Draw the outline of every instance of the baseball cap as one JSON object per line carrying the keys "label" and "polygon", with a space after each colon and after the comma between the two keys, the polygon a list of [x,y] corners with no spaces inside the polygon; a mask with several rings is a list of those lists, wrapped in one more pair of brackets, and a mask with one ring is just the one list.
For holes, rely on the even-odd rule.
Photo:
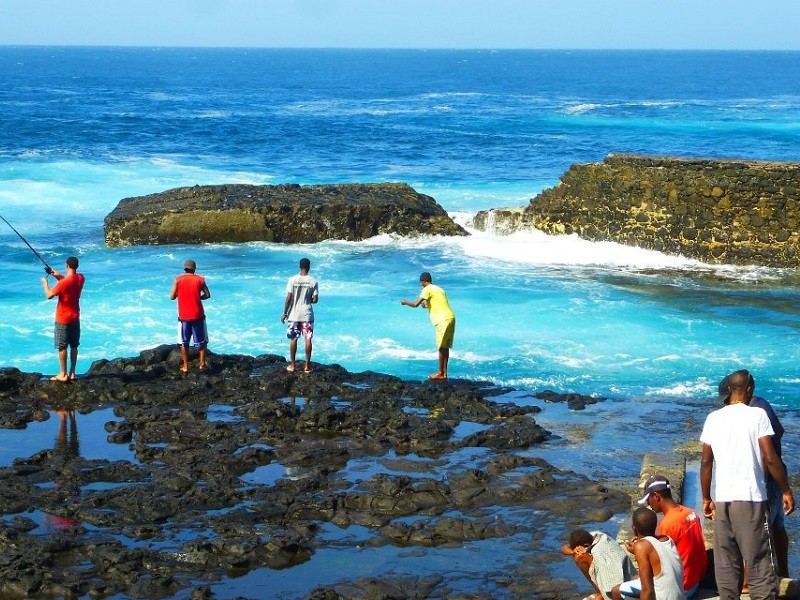
{"label": "baseball cap", "polygon": [[184,261],[183,268],[186,269],[194,270],[196,269],[196,265],[195,261],[191,259],[188,259]]}
{"label": "baseball cap", "polygon": [[719,395],[718,398],[718,402],[723,404],[727,403],[730,397],[731,392],[730,385],[730,381],[731,375],[726,375],[719,383],[718,391]]}
{"label": "baseball cap", "polygon": [[672,489],[667,478],[661,475],[654,475],[647,480],[643,488],[644,496],[637,502],[641,506],[646,506],[650,495],[653,492]]}

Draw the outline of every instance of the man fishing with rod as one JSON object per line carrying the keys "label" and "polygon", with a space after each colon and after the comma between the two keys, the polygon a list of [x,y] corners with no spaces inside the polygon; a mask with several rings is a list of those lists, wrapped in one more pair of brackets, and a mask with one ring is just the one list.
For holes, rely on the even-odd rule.
{"label": "man fishing with rod", "polygon": [[[58,301],[55,314],[55,328],[54,333],[55,347],[58,351],[60,370],[58,375],[51,377],[51,380],[65,382],[74,380],[80,340],[80,312],[79,301],[86,277],[76,272],[80,262],[73,255],[66,260],[66,275],[52,268],[32,246],[1,214],[0,217],[20,238],[44,265],[46,276],[41,278],[44,293],[48,300],[58,296]],[[47,275],[53,275],[57,281],[51,289]],[[70,348],[69,359],[69,370],[67,366],[67,348]]]}

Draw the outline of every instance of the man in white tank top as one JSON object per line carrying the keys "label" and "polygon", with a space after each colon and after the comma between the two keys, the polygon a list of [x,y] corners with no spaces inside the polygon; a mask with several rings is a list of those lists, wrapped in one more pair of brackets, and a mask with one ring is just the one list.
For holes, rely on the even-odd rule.
{"label": "man in white tank top", "polygon": [[633,512],[632,525],[635,538],[627,544],[629,550],[634,554],[639,570],[639,578],[627,581],[614,588],[612,595],[615,600],[626,598],[639,598],[643,600],[685,600],[683,585],[683,568],[681,560],[673,541],[666,535],[656,537],[657,515],[651,509],[643,507]]}

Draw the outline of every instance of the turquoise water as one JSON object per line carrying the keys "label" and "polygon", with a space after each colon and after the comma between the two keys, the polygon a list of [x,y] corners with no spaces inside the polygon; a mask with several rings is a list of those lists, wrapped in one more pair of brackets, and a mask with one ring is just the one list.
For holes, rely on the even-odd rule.
{"label": "turquoise water", "polygon": [[[711,394],[722,374],[744,365],[755,372],[760,392],[782,406],[799,405],[797,272],[716,266],[620,246],[532,232],[504,238],[478,232],[464,239],[378,237],[359,243],[333,241],[304,246],[265,244],[104,248],[102,220],[121,198],[193,184],[373,181],[405,181],[435,198],[462,224],[481,208],[523,205],[540,190],[553,185],[573,161],[600,161],[609,151],[797,160],[800,116],[800,53],[631,52],[321,51],[0,47],[0,210],[55,267],[75,253],[88,280],[83,297],[83,336],[79,373],[95,359],[126,355],[175,339],[175,306],[166,296],[184,258],[195,258],[214,295],[207,305],[212,352],[285,353],[287,344],[279,319],[284,285],[302,255],[310,257],[321,286],[314,359],[356,370],[372,369],[420,379],[436,366],[432,331],[424,311],[401,307],[399,299],[416,297],[418,272],[428,269],[448,292],[459,319],[450,375],[491,381],[533,390],[549,388],[625,398],[702,398]],[[56,368],[51,339],[53,304],[42,298],[38,260],[4,224],[0,229],[0,365],[48,373]]]}

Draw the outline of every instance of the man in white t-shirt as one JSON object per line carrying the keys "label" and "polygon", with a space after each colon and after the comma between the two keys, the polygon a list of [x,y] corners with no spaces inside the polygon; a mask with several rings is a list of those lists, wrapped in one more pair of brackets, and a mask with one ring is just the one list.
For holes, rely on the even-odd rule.
{"label": "man in white t-shirt", "polygon": [[299,337],[304,337],[305,355],[306,359],[303,371],[308,374],[311,370],[312,343],[314,328],[314,313],[312,305],[317,303],[319,295],[317,280],[309,274],[311,264],[309,258],[302,258],[299,262],[299,274],[290,277],[287,283],[283,313],[281,317],[281,323],[289,321],[286,335],[290,340],[290,360],[286,370],[293,373],[296,368],[296,355]]}
{"label": "man in white t-shirt", "polygon": [[[777,578],[773,568],[769,540],[769,529],[766,512],[767,498],[764,470],[768,470],[782,491],[784,514],[790,514],[795,508],[794,498],[781,462],[775,451],[771,438],[773,431],[764,409],[747,406],[750,396],[748,371],[740,370],[731,374],[729,380],[730,396],[724,399],[726,406],[709,414],[706,419],[700,439],[703,444],[701,467],[701,483],[704,516],[714,519],[714,552],[715,574],[720,600],[738,600],[740,596],[743,562],[748,565],[750,596],[752,600],[775,599],[777,592]],[[715,466],[715,499],[711,500],[711,478]]]}

